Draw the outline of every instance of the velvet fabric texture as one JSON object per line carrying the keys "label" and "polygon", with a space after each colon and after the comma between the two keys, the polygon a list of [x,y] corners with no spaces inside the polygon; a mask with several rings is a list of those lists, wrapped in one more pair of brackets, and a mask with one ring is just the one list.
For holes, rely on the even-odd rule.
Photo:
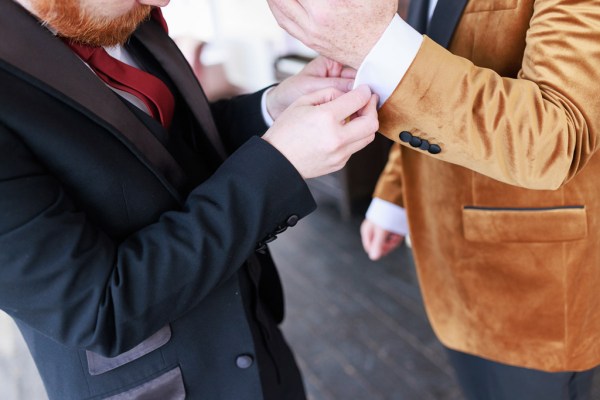
{"label": "velvet fabric texture", "polygon": [[[447,51],[426,37],[416,58],[391,97],[380,110],[380,132],[396,142],[374,195],[407,208],[415,259],[428,315],[436,334],[447,347],[511,365],[548,371],[585,370],[600,364],[600,157],[596,156],[600,131],[600,11],[597,0],[471,0],[467,5]],[[399,133],[404,131],[439,145],[442,152],[434,155],[400,142]]]}

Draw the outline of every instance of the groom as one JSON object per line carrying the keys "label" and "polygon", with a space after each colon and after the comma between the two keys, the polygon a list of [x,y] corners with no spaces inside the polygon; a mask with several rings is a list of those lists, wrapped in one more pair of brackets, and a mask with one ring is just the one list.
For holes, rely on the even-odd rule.
{"label": "groom", "polygon": [[15,319],[28,345],[51,399],[249,399],[304,399],[304,388],[295,361],[277,325],[283,319],[283,298],[277,273],[266,246],[316,207],[304,179],[339,170],[351,154],[371,142],[377,129],[376,99],[365,86],[351,92],[352,74],[335,63],[320,57],[298,75],[269,90],[209,105],[188,64],[168,36],[158,8],[168,0],[0,0],[0,267],[0,307]]}

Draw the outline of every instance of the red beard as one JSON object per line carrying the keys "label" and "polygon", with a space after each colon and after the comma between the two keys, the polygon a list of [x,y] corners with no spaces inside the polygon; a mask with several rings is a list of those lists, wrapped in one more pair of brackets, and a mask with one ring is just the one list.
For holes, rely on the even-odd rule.
{"label": "red beard", "polygon": [[137,5],[125,14],[115,18],[110,18],[91,15],[81,7],[79,0],[39,0],[33,2],[34,10],[42,21],[56,30],[59,36],[70,39],[79,43],[94,46],[114,46],[120,44],[124,44],[139,25],[141,23],[149,18],[152,7],[147,5]]}

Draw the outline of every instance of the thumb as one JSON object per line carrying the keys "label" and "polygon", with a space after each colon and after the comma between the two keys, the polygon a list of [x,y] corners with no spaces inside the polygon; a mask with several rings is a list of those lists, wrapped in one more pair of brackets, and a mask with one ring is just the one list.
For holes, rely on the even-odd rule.
{"label": "thumb", "polygon": [[296,106],[315,106],[325,104],[330,102],[338,98],[344,94],[344,92],[334,87],[327,87],[304,95],[300,97],[292,104]]}
{"label": "thumb", "polygon": [[356,88],[346,93],[339,96],[328,103],[322,106],[325,107],[330,111],[331,111],[335,118],[339,120],[343,120],[362,109],[368,104],[371,97],[371,91],[367,85],[361,85]]}
{"label": "thumb", "polygon": [[324,78],[320,77],[314,77],[307,79],[303,90],[306,92],[312,92],[330,87],[332,87],[344,93],[352,90],[354,80],[350,78],[336,77],[328,77]]}

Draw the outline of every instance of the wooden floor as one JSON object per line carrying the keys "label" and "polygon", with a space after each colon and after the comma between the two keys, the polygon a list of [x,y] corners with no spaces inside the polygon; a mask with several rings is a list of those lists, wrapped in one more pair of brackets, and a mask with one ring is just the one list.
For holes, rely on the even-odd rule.
{"label": "wooden floor", "polygon": [[443,350],[433,333],[426,319],[409,250],[405,247],[379,262],[371,262],[362,250],[359,233],[360,218],[342,222],[336,209],[325,203],[315,212],[281,235],[270,247],[281,274],[287,301],[287,314],[283,329],[301,366],[310,400],[458,400],[462,398],[454,381]]}
{"label": "wooden floor", "polygon": [[[359,234],[360,217],[343,222],[337,209],[327,204],[321,204],[318,210],[281,235],[270,247],[279,267],[287,299],[287,315],[283,328],[301,366],[310,400],[463,400],[453,378],[442,347],[434,336],[426,319],[409,250],[403,248],[379,262],[371,262],[362,251]],[[45,399],[36,371],[22,341],[5,315],[0,315],[0,400],[41,400]],[[592,400],[600,400],[600,384],[597,380]]]}

